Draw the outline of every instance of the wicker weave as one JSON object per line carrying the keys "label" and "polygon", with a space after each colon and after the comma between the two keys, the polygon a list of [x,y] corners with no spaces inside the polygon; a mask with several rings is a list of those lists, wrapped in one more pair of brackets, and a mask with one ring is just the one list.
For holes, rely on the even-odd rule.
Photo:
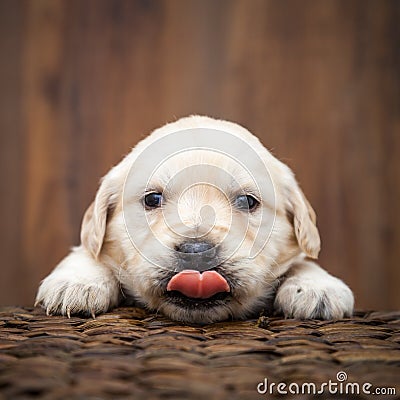
{"label": "wicker weave", "polygon": [[[219,323],[202,327],[181,325],[137,308],[120,308],[94,319],[47,317],[37,308],[0,308],[0,399],[114,399],[125,398],[158,399],[264,399],[269,397],[257,393],[257,384],[267,378],[269,382],[312,382],[316,384],[335,380],[339,370],[348,374],[347,382],[370,382],[375,386],[396,388],[397,395],[378,398],[399,398],[400,354],[400,312],[381,312],[357,313],[353,318],[336,321],[297,320],[262,317],[258,320]],[[317,398],[359,398],[372,399],[371,395],[348,396],[333,396],[326,393]],[[307,395],[293,397],[286,395],[280,398],[312,398]]]}

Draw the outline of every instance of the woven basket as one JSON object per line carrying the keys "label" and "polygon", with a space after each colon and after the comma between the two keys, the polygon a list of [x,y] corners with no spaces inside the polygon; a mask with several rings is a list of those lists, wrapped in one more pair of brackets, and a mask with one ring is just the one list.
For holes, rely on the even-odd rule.
{"label": "woven basket", "polygon": [[[320,391],[322,384],[332,382],[337,384],[338,393],[333,396],[325,385],[319,399],[393,399],[400,398],[400,312],[357,312],[353,318],[334,321],[298,320],[262,317],[258,320],[219,323],[200,327],[179,324],[137,308],[120,308],[94,319],[48,317],[38,308],[0,308],[0,399],[141,399],[264,399],[273,397],[302,399],[315,398],[312,384]],[[362,392],[363,383],[371,383],[371,394],[378,388],[397,390],[395,395],[374,396]],[[344,392],[347,383],[358,383],[360,395],[349,395]],[[277,387],[278,383],[282,392],[286,389],[289,394],[279,394]],[[294,392],[304,394],[290,395],[289,388]]]}

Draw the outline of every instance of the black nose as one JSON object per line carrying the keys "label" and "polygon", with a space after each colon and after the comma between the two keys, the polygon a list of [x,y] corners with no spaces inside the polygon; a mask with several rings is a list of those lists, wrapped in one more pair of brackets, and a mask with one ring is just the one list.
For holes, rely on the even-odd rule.
{"label": "black nose", "polygon": [[207,242],[202,242],[193,241],[189,242],[185,242],[177,246],[178,269],[181,270],[189,269],[194,270],[203,271],[211,269],[217,266],[217,247],[212,244]]}
{"label": "black nose", "polygon": [[205,242],[185,242],[178,246],[177,248],[178,252],[185,253],[201,253],[206,252],[214,248],[214,246],[209,243]]}

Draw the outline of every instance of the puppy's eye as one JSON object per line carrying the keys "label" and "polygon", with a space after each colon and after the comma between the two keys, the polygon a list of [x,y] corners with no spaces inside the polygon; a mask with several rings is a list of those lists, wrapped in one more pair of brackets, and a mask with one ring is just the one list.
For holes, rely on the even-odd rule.
{"label": "puppy's eye", "polygon": [[259,203],[253,196],[249,195],[241,195],[236,198],[234,203],[235,207],[241,210],[248,210],[250,211],[255,209]]}
{"label": "puppy's eye", "polygon": [[150,193],[145,196],[144,201],[146,207],[151,208],[156,208],[161,206],[162,202],[162,194],[160,193]]}

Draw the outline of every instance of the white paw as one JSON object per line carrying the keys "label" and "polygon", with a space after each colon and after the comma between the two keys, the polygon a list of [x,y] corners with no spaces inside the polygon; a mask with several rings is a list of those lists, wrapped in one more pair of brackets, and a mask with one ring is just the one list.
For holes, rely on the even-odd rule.
{"label": "white paw", "polygon": [[276,311],[283,313],[286,318],[291,318],[306,319],[310,318],[317,319],[338,319],[352,315],[354,303],[354,297],[349,287],[340,280],[330,275],[326,274],[327,275],[315,280],[294,276],[287,278],[282,284],[278,290],[275,301],[275,307]]}
{"label": "white paw", "polygon": [[96,265],[92,259],[79,251],[68,255],[51,274],[43,280],[39,288],[36,300],[35,305],[40,304],[46,311],[48,315],[55,314],[67,315],[69,317],[73,314],[82,314],[95,316],[97,314],[105,312],[118,304],[119,293],[117,283],[111,272],[100,265]]}

